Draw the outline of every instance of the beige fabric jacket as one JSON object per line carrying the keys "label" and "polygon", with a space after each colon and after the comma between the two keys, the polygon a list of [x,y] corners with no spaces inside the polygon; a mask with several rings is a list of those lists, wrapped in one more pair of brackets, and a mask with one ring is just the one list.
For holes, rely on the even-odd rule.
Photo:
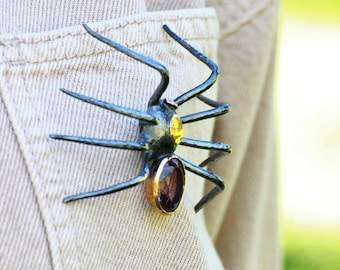
{"label": "beige fabric jacket", "polygon": [[[217,1],[132,1],[44,0],[29,2],[5,0],[0,3],[0,193],[0,269],[262,269],[280,269],[277,217],[277,189],[272,97],[278,10],[278,2],[269,0]],[[164,216],[157,214],[147,205],[142,185],[111,195],[84,200],[68,204],[61,203],[64,196],[105,187],[128,180],[137,175],[141,164],[140,153],[58,141],[49,138],[50,132],[91,137],[135,141],[138,137],[138,121],[73,99],[57,91],[61,87],[116,104],[145,111],[148,99],[160,80],[159,74],[150,68],[112,49],[89,36],[81,26],[81,22],[89,22],[93,29],[105,36],[161,62],[169,69],[171,82],[164,96],[172,99],[189,90],[207,78],[210,70],[166,35],[161,26],[165,23],[200,51],[219,63],[221,74],[218,84],[208,91],[208,96],[232,104],[232,112],[218,118],[185,125],[185,137],[225,142],[233,145],[233,154],[209,167],[226,181],[227,187],[223,193],[196,216],[192,207],[205,194],[206,180],[187,172],[187,187],[183,204],[176,215]],[[179,147],[178,154],[196,164],[208,156],[207,151]],[[181,115],[200,111],[205,108],[199,100],[192,100],[178,110]]]}

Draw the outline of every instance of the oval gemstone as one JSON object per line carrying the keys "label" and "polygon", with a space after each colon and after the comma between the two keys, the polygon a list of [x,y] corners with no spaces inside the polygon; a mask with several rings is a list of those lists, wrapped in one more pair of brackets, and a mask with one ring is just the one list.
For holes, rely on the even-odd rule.
{"label": "oval gemstone", "polygon": [[161,207],[164,211],[169,213],[173,212],[177,209],[181,202],[183,195],[185,183],[185,174],[183,165],[181,161],[176,158],[172,158],[166,162],[163,168],[159,178],[158,187],[158,201]]}
{"label": "oval gemstone", "polygon": [[173,143],[176,145],[180,144],[181,141],[183,136],[183,131],[182,122],[179,116],[175,114],[172,118],[170,124],[170,135]]}

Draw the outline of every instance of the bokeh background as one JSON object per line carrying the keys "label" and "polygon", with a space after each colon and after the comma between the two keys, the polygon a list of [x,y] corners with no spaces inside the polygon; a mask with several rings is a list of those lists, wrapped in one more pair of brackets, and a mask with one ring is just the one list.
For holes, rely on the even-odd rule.
{"label": "bokeh background", "polygon": [[284,265],[284,269],[289,270],[305,269],[310,270],[315,269],[336,270],[340,269],[340,0],[283,0],[281,9],[278,62],[277,87],[276,95],[280,162],[280,180],[282,208],[282,238]]}

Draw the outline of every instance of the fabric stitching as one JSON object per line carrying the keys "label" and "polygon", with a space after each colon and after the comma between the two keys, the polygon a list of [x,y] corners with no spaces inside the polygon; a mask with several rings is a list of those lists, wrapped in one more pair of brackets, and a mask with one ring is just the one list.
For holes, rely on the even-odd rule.
{"label": "fabric stitching", "polygon": [[[7,117],[11,126],[11,129],[16,139],[16,143],[21,154],[25,168],[25,169],[27,173],[30,177],[31,179],[30,169],[29,171],[27,161],[23,152],[23,150],[19,141],[18,135],[15,129],[12,117],[10,117],[10,114],[6,105],[5,99],[4,96],[3,91],[0,91],[0,96],[5,107],[6,113],[7,113]],[[31,181],[30,183],[34,192],[35,197],[35,201],[38,207],[39,213],[39,217],[41,218],[42,222],[44,225],[44,231],[46,235],[46,239],[48,243],[49,247],[50,245],[49,239],[47,236],[48,234],[46,228],[45,221],[43,217],[41,209],[39,206],[38,200],[36,194],[33,182]],[[7,76],[4,76],[5,83],[9,86],[10,84],[8,79]],[[50,256],[51,263],[53,266],[53,261],[52,256]],[[18,112],[17,108],[15,107],[16,112]],[[26,133],[25,129],[23,133]],[[13,100],[10,101],[13,103]]]}
{"label": "fabric stitching", "polygon": [[[28,92],[27,84],[23,68],[22,68],[20,73],[22,78],[25,93],[26,93],[31,104],[33,104],[34,111],[36,112],[36,111],[33,100],[32,99]],[[55,223],[56,223],[52,214],[51,216],[52,220],[52,225],[55,232],[56,238],[58,241],[58,250],[59,254],[62,254],[60,248],[61,242],[58,235]],[[48,200],[46,197],[46,190],[44,185],[41,185],[42,190],[43,188],[44,193],[42,194],[45,200],[50,212],[52,213],[51,209],[52,209],[48,202]],[[22,125],[22,129],[25,135],[28,133],[25,127],[25,125]],[[39,115],[40,114],[34,113],[37,118],[37,122],[41,122]],[[38,177],[42,180],[41,172],[40,170],[37,170]],[[27,147],[28,152],[29,151],[31,156],[35,156],[32,152],[30,147]],[[64,263],[62,258],[60,259],[61,263],[64,269]],[[18,107],[14,106],[18,114],[21,112],[16,108]],[[48,236],[47,238],[48,243],[49,241],[49,245],[51,245],[50,241]],[[25,162],[27,168],[28,166],[27,161],[25,158]],[[46,228],[45,220],[43,218],[44,226]],[[41,204],[40,206],[38,203],[40,212],[41,212]],[[12,104],[17,104],[13,101],[12,99]],[[19,57],[21,56],[20,53],[20,49],[19,52]],[[51,255],[51,257],[53,263],[53,258]],[[38,197],[36,193],[36,198]],[[35,163],[33,160],[35,159],[31,160]],[[36,191],[35,187],[34,190]],[[32,175],[31,178],[32,180]]]}
{"label": "fabric stitching", "polygon": [[[65,269],[65,264],[61,250],[61,243],[57,228],[56,227],[56,222],[53,214],[50,215],[52,224],[55,234],[55,238],[58,242],[58,247],[57,249],[60,255],[59,256],[62,267]],[[27,161],[26,156],[23,151],[18,138],[14,128],[12,119],[9,117],[14,133],[17,139],[17,143],[18,143],[21,154],[22,154],[26,169],[32,180],[32,178]],[[48,235],[46,228],[45,220],[43,217],[41,209],[41,206],[38,201],[38,197],[36,193],[36,189],[34,186],[33,181],[31,181],[35,195],[36,200],[38,207],[40,211],[40,215],[44,224],[47,241],[49,244],[49,248],[52,244]],[[31,104],[35,104],[34,103],[29,94],[26,85],[24,70],[22,68],[21,73],[23,82],[25,93],[26,91],[28,97]],[[42,196],[46,203],[45,205],[48,207],[48,212],[52,213],[51,209],[52,209],[45,194],[46,194],[46,190],[43,184],[41,187],[44,192]],[[7,76],[4,76],[6,83],[10,90],[10,84]],[[21,125],[23,133],[26,134],[29,132],[25,129],[25,125]],[[17,106],[13,106],[13,107],[19,116],[20,111]],[[41,171],[37,169],[37,174],[40,179],[42,178]],[[17,104],[11,97],[11,95],[9,95],[10,102],[13,104]],[[28,146],[29,155],[34,156],[34,154]],[[39,115],[35,113],[38,122],[41,122]],[[5,105],[6,103],[3,97],[3,93],[1,90],[0,93]],[[50,252],[52,265],[54,260],[52,255]],[[53,155],[51,159],[55,164],[56,162]],[[79,244],[78,240],[76,247],[79,251]],[[36,165],[35,159],[32,159],[33,163]],[[77,253],[78,260],[79,262],[79,254]],[[35,107],[33,105],[34,111],[36,111]],[[10,115],[8,112],[8,109],[6,109],[7,113]],[[72,212],[70,216],[72,219]],[[58,169],[59,176],[60,173]]]}
{"label": "fabric stitching", "polygon": [[[37,40],[28,41],[24,39],[16,37],[12,38],[7,41],[14,40],[20,44],[32,44],[39,45],[39,43],[42,43],[52,41],[59,39],[62,39],[68,36],[74,37],[86,35],[88,34],[84,32],[83,31],[75,33],[69,31],[62,35],[58,35],[54,37],[37,39]],[[122,29],[128,26],[132,26],[132,22],[131,21],[127,21],[126,23],[119,24],[115,26],[112,26],[106,27],[102,30],[104,31],[108,31],[116,29]],[[144,20],[138,21],[136,18],[133,22],[134,25],[146,24],[144,23],[148,22],[159,22],[159,17],[158,19],[154,18],[156,19],[151,19],[146,21]],[[210,17],[198,18],[202,21],[206,21],[216,19],[216,17],[212,16]],[[197,20],[197,18],[183,17],[182,21],[192,21]],[[169,19],[165,18],[164,21],[170,21],[170,22],[179,20],[179,18],[175,18]],[[1,46],[5,47],[6,45],[0,41],[0,46]]]}
{"label": "fabric stitching", "polygon": [[[56,223],[54,218],[52,214],[51,215],[52,221],[52,225],[55,232],[56,238],[58,242],[58,250],[59,254],[61,254],[60,243],[61,243],[59,238],[55,224]],[[46,191],[45,187],[42,184],[41,187],[42,188],[44,192],[42,195],[50,212],[52,213],[50,203],[49,205],[48,200],[45,195]],[[28,93],[26,85],[25,75],[23,69],[21,69],[21,74],[25,91],[27,93]],[[22,125],[22,129],[25,135],[28,133],[25,127],[25,125]],[[29,147],[27,147],[27,149],[32,157],[34,155]],[[40,170],[37,170],[38,176],[40,179],[42,178]],[[17,106],[14,106],[15,109],[19,116],[20,110],[17,109]],[[27,170],[29,166],[26,159],[24,158],[26,166]],[[28,96],[29,99],[32,105],[34,103],[31,98],[29,94]],[[64,263],[62,258],[60,259],[61,263],[64,269]],[[51,244],[49,240],[49,237],[47,237],[47,240],[49,244],[50,247],[52,245]],[[35,113],[37,117],[37,121],[40,122],[39,116]],[[16,104],[17,103],[13,101],[10,96],[12,104]],[[40,213],[41,211],[41,204],[40,206],[38,202]],[[43,226],[46,228],[45,220],[43,219],[42,219],[45,225]],[[22,150],[20,150],[23,155],[23,157],[26,157],[25,156]],[[51,256],[52,262],[53,264],[53,256]],[[8,83],[8,80],[6,76],[5,76],[6,79]],[[34,162],[34,159],[32,159],[35,164],[37,162]],[[34,188],[35,192],[36,193],[36,188]],[[36,198],[39,197],[35,194]],[[33,108],[35,109],[34,105]],[[32,175],[31,178],[32,180]],[[32,183],[33,185],[33,180]]]}
{"label": "fabric stitching", "polygon": [[[20,66],[24,66],[28,64],[40,64],[68,60],[76,58],[87,57],[104,54],[114,50],[109,48],[104,50],[93,52],[82,54],[76,54],[70,57],[64,56],[66,57],[61,58],[57,58],[41,61],[30,61],[22,62],[18,61],[12,62],[14,61],[8,61],[7,64],[9,64],[14,67]],[[133,45],[129,45],[129,48],[133,48],[150,44],[157,44],[161,43],[165,44],[172,43],[171,41],[163,40],[157,40],[150,42],[150,41],[142,43],[136,43]],[[204,38],[193,38],[189,40],[191,41],[208,41],[216,39],[219,39],[216,37],[208,37]]]}

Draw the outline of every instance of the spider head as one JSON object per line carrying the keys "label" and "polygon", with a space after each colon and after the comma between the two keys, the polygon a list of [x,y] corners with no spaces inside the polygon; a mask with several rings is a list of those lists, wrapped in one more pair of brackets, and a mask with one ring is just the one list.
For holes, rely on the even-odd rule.
{"label": "spider head", "polygon": [[164,105],[169,107],[170,108],[174,110],[178,109],[178,104],[171,100],[165,99],[160,101],[161,103],[162,101]]}

